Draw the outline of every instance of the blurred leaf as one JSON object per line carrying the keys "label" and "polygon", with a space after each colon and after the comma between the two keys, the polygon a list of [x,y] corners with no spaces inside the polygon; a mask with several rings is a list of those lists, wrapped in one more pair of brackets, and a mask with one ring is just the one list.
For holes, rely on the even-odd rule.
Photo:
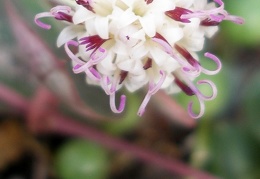
{"label": "blurred leaf", "polygon": [[55,162],[58,176],[62,179],[105,179],[108,173],[108,165],[109,167],[108,161],[107,154],[106,150],[95,144],[82,140],[71,140],[62,146],[58,151]]}
{"label": "blurred leaf", "polygon": [[258,159],[259,157],[259,144],[256,144],[254,140],[252,140],[243,126],[232,124],[227,122],[227,120],[223,121],[210,120],[206,119],[201,121],[196,137],[196,145],[194,150],[192,154],[192,162],[194,166],[206,169],[212,173],[223,178],[232,179],[232,178],[239,179],[255,179],[259,178],[259,173],[258,169],[259,163]]}
{"label": "blurred leaf", "polygon": [[254,76],[252,77],[247,85],[247,87],[245,93],[243,105],[245,110],[245,114],[247,118],[245,119],[249,126],[250,133],[251,132],[258,140],[260,142],[260,98],[260,74],[260,73],[258,73]]}
{"label": "blurred leaf", "polygon": [[249,0],[245,1],[243,0],[237,1],[233,0],[229,0],[224,2],[227,10],[232,14],[240,16],[244,18],[246,23],[241,26],[228,22],[226,22],[222,29],[224,34],[226,35],[226,39],[231,40],[239,45],[244,46],[250,46],[259,45],[260,43],[260,25],[259,21],[260,13],[259,9],[260,5],[260,1],[258,0]]}

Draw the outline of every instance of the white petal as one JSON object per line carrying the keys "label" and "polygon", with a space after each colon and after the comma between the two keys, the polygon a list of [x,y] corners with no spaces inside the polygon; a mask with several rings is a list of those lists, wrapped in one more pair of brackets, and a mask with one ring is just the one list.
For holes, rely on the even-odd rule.
{"label": "white petal", "polygon": [[160,48],[157,46],[158,47],[154,46],[156,47],[151,47],[150,49],[150,53],[152,57],[152,58],[158,66],[160,66],[164,64],[166,59],[170,56]]}
{"label": "white petal", "polygon": [[126,59],[124,60],[123,60],[117,63],[118,68],[125,71],[131,71],[134,66],[134,60],[132,59]]}
{"label": "white petal", "polygon": [[206,31],[205,32],[206,37],[210,38],[214,35],[215,35],[218,30],[218,26],[214,26],[212,27],[204,27],[202,28]]}
{"label": "white petal", "polygon": [[130,56],[134,59],[142,59],[146,54],[147,56],[148,50],[143,44],[139,44],[141,45],[137,45],[131,49],[130,54]]}
{"label": "white petal", "polygon": [[73,26],[69,26],[63,29],[59,35],[57,41],[57,46],[60,47],[67,42],[72,39],[76,37],[82,33],[84,32],[84,27],[80,26],[71,25]]}
{"label": "white petal", "polygon": [[171,75],[167,75],[161,87],[162,88],[164,89],[165,88],[169,87],[173,82],[174,77]]}
{"label": "white petal", "polygon": [[149,15],[139,18],[139,20],[142,26],[145,33],[150,37],[154,37],[156,32],[156,28],[154,23],[153,18],[151,15]]}
{"label": "white petal", "polygon": [[178,41],[184,36],[183,29],[178,27],[173,27],[165,26],[167,27],[163,27],[162,32],[163,33],[161,33],[163,37],[165,37],[169,44],[174,45],[172,44],[176,44],[174,43]]}
{"label": "white petal", "polygon": [[86,9],[85,7],[81,6],[77,9],[77,10],[73,16],[73,20],[74,24],[77,24],[82,23],[90,19],[95,17],[95,14]]}
{"label": "white petal", "polygon": [[101,61],[101,62],[97,64],[97,70],[101,73],[105,75],[112,75],[114,71],[116,68],[112,61],[114,57],[113,53],[108,53],[107,57]]}
{"label": "white petal", "polygon": [[97,16],[95,20],[95,24],[96,30],[99,36],[103,39],[108,39],[109,37],[109,32],[108,28],[109,22],[108,24],[109,19],[107,17],[103,17]]}
{"label": "white petal", "polygon": [[129,25],[138,19],[138,17],[133,13],[131,9],[128,9],[122,13],[118,18],[116,22],[117,22],[117,24],[118,28],[122,28],[128,25]]}
{"label": "white petal", "polygon": [[120,41],[117,41],[114,46],[113,49],[114,52],[119,55],[128,55],[129,51],[129,47],[128,49],[125,44]]}

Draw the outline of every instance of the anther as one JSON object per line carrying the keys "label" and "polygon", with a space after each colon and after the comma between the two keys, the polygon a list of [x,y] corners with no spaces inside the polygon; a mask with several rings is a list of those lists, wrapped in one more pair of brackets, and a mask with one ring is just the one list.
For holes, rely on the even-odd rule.
{"label": "anther", "polygon": [[187,9],[179,7],[176,7],[174,10],[166,11],[165,14],[166,15],[174,20],[179,21],[185,23],[190,23],[190,20],[186,19],[182,19],[181,17],[182,15],[187,14],[193,13],[193,12]]}

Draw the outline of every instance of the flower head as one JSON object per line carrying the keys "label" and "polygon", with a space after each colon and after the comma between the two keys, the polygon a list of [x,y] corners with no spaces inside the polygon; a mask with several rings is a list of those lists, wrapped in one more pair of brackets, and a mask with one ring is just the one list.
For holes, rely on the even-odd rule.
{"label": "flower head", "polygon": [[[75,0],[64,0],[64,3],[51,9],[50,12],[46,12],[36,15],[35,20],[36,24],[45,29],[50,29],[51,26],[40,21],[40,18],[47,17],[53,17],[57,20],[63,22],[67,25],[60,34],[57,41],[58,46],[64,45],[66,52],[72,61],[74,73],[85,73],[88,83],[99,85],[103,88],[106,94],[110,96],[110,105],[113,112],[118,113],[123,112],[125,105],[126,97],[122,95],[118,109],[115,104],[115,99],[116,93],[120,88],[124,87],[133,92],[145,86],[148,86],[148,91],[138,111],[138,115],[142,115],[150,99],[158,90],[163,89],[169,93],[174,93],[181,90],[188,95],[195,95],[200,103],[200,110],[199,114],[195,114],[192,109],[192,101],[187,108],[192,117],[197,118],[202,117],[205,107],[204,102],[216,98],[217,90],[213,82],[206,80],[198,81],[196,85],[192,82],[202,73],[209,75],[215,75],[221,70],[221,62],[216,56],[210,53],[205,53],[206,57],[216,63],[216,70],[211,70],[205,69],[199,62],[196,52],[202,50],[205,38],[210,38],[217,32],[219,24],[224,20],[228,20],[238,24],[243,24],[243,19],[229,14],[224,8],[224,3],[220,0],[210,3],[205,0],[192,0],[188,1],[176,0]],[[208,84],[212,89],[212,96],[207,96],[203,95],[196,86],[201,84]],[[70,50],[70,46],[78,47],[78,52],[75,54]]]}

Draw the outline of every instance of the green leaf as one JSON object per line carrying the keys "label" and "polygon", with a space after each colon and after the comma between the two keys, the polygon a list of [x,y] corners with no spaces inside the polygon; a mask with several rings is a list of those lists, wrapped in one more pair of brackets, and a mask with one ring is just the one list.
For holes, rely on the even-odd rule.
{"label": "green leaf", "polygon": [[107,178],[108,172],[108,155],[106,150],[95,144],[88,142],[84,140],[71,140],[62,146],[58,151],[55,162],[56,166],[57,175],[62,179],[103,179]]}

